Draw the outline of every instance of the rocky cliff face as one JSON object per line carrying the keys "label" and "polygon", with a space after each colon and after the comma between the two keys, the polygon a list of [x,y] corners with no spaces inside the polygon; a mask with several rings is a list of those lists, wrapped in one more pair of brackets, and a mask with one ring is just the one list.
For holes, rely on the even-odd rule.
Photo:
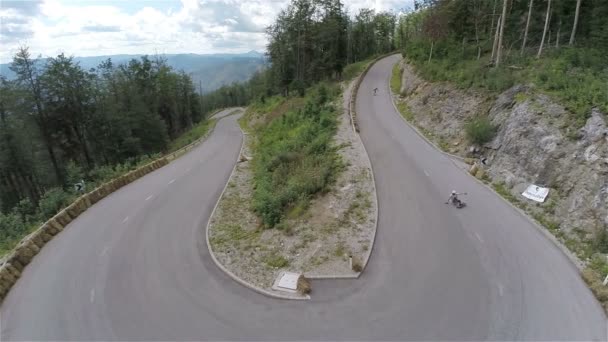
{"label": "rocky cliff face", "polygon": [[[605,114],[594,109],[583,128],[578,129],[572,126],[569,119],[570,115],[565,108],[548,96],[538,92],[531,86],[517,85],[494,98],[487,98],[479,94],[463,91],[446,84],[431,84],[419,78],[409,65],[403,63],[401,100],[407,103],[416,124],[425,130],[433,133],[440,144],[451,152],[467,157],[483,155],[488,158],[487,171],[495,183],[501,183],[533,213],[542,213],[544,217],[559,225],[560,230],[574,238],[589,239],[601,229],[608,229],[608,128]],[[475,115],[486,115],[498,128],[494,139],[485,146],[475,147],[467,143],[463,125]],[[550,194],[545,203],[537,204],[524,198],[521,194],[530,183],[550,187]]]}

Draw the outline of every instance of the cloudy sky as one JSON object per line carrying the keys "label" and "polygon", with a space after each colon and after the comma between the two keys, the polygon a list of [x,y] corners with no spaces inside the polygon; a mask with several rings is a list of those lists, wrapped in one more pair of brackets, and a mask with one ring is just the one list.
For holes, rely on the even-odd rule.
{"label": "cloudy sky", "polygon": [[[253,50],[263,51],[266,43],[264,28],[271,23],[278,12],[288,4],[289,0],[16,0],[0,0],[0,64],[9,61],[19,45],[27,45],[34,55],[52,56],[62,52],[77,56],[88,56],[118,54],[192,53],[238,53]],[[379,10],[398,10],[408,6],[414,0],[342,0],[349,12],[353,13],[364,7]]]}

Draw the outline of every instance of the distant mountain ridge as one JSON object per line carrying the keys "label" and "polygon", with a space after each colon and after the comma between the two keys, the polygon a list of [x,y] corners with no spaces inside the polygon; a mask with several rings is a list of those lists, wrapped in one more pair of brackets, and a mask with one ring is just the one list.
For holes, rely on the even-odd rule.
{"label": "distant mountain ridge", "polygon": [[[262,68],[264,64],[265,58],[264,54],[256,51],[250,51],[246,53],[236,54],[162,54],[158,56],[167,59],[167,63],[176,70],[182,70],[191,75],[195,84],[200,86],[203,93],[212,91],[224,85],[248,80],[254,73]],[[92,68],[96,68],[99,64],[109,58],[116,65],[126,63],[132,59],[138,59],[145,54],[119,54],[117,55],[89,56],[85,57],[74,57],[74,61],[78,63],[83,69],[88,70]],[[12,80],[16,75],[9,69],[10,63],[0,64],[0,75]],[[42,58],[43,62],[48,58]],[[154,55],[147,55],[153,58]]]}

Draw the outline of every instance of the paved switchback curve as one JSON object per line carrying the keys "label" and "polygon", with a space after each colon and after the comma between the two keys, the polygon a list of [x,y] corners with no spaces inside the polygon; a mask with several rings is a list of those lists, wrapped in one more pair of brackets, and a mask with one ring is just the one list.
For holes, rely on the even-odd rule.
{"label": "paved switchback curve", "polygon": [[[428,339],[491,340],[606,340],[606,320],[602,310],[565,256],[514,209],[462,172],[444,156],[424,142],[393,111],[387,81],[397,56],[381,60],[372,68],[360,87],[357,108],[363,139],[373,163],[378,191],[380,212],[376,247],[366,271],[359,280],[315,281],[313,299],[304,303],[266,298],[233,282],[213,264],[204,244],[204,227],[237,157],[242,138],[234,115],[222,118],[207,141],[178,160],[125,187],[90,208],[45,247],[39,256],[30,264],[1,307],[1,340],[412,340]],[[451,188],[469,192],[467,209],[458,211],[443,204]],[[376,97],[371,92],[376,86],[381,90]]]}

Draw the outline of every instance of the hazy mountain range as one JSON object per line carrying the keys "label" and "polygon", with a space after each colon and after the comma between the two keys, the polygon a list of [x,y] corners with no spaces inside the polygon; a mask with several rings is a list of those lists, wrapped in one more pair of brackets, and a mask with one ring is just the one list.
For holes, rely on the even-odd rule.
{"label": "hazy mountain range", "polygon": [[[249,51],[251,52],[240,54],[167,54],[161,56],[167,59],[168,64],[177,70],[182,70],[191,75],[195,84],[202,89],[203,93],[212,91],[224,85],[247,80],[258,70],[263,66],[264,60],[264,55],[256,51]],[[134,58],[137,59],[144,55],[105,55],[103,56],[79,57],[74,57],[74,59],[83,69],[88,70],[92,68],[96,68],[101,62],[110,58],[114,64],[123,64]],[[15,74],[9,68],[10,64],[0,64],[0,74],[9,79],[15,78]]]}

